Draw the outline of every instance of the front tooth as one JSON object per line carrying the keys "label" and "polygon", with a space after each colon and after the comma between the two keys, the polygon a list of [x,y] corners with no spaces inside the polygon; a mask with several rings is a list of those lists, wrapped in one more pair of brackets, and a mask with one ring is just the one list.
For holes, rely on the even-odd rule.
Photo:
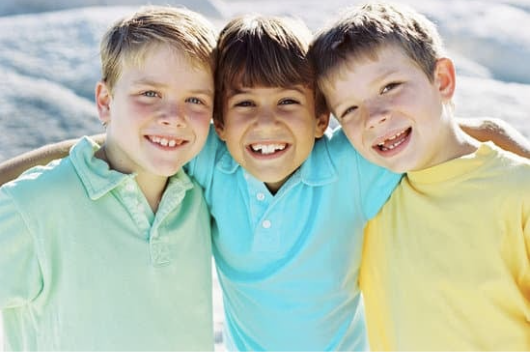
{"label": "front tooth", "polygon": [[170,140],[168,145],[171,147],[175,147],[176,145],[176,141],[174,140]]}
{"label": "front tooth", "polygon": [[261,148],[263,154],[269,154],[273,152],[274,151],[273,148],[271,149],[272,146],[268,145],[263,145]]}
{"label": "front tooth", "polygon": [[160,141],[160,145],[165,146],[169,145],[168,144],[168,139],[164,138],[163,137]]}

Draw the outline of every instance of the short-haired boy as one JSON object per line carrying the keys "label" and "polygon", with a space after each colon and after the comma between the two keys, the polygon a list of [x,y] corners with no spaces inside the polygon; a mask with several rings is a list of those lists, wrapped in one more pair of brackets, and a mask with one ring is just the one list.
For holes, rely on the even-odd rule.
{"label": "short-haired boy", "polygon": [[375,215],[401,177],[368,162],[358,155],[340,132],[331,139],[323,134],[328,126],[329,114],[323,100],[316,92],[312,65],[305,56],[312,36],[305,24],[293,19],[248,15],[230,21],[221,32],[217,50],[215,127],[218,134],[212,132],[204,149],[188,166],[188,171],[203,186],[213,219],[213,250],[223,294],[225,314],[225,341],[227,349],[245,351],[284,351],[367,350],[367,342],[364,325],[364,317],[357,280],[363,228],[367,219]]}
{"label": "short-haired boy", "polygon": [[212,26],[201,16],[193,12],[166,7],[150,7],[118,22],[107,31],[101,43],[102,79],[96,86],[96,101],[100,120],[106,127],[106,142],[101,148],[88,138],[81,139],[72,149],[69,157],[29,171],[18,179],[0,188],[0,306],[3,320],[5,349],[17,351],[213,351],[213,333],[211,283],[211,237],[208,211],[201,188],[183,172],[181,167],[201,150],[206,140],[214,102],[213,57],[216,35]]}
{"label": "short-haired boy", "polygon": [[461,132],[453,117],[451,101],[455,87],[455,70],[452,61],[444,55],[440,37],[433,24],[420,14],[405,6],[373,3],[357,7],[317,36],[311,50],[311,55],[317,66],[319,81],[332,111],[338,118],[346,135],[357,150],[369,160],[397,172],[406,172],[405,176],[379,214],[367,224],[360,279],[365,302],[370,348],[376,351],[529,351],[530,344],[530,161],[502,150],[490,143],[480,143]]}

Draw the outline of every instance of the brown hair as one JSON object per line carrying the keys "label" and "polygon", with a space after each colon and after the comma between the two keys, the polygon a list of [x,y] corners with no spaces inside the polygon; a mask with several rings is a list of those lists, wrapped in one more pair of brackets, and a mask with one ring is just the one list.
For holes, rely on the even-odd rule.
{"label": "brown hair", "polygon": [[317,33],[309,51],[309,55],[317,73],[318,81],[321,86],[328,84],[350,60],[364,56],[369,57],[373,56],[382,45],[398,45],[422,70],[432,82],[437,59],[443,56],[442,40],[434,24],[425,17],[407,6],[387,3],[369,3],[350,9],[339,20]]}
{"label": "brown hair", "polygon": [[315,98],[316,114],[323,113],[326,109],[324,100],[318,92],[313,68],[307,57],[307,52],[312,36],[311,32],[303,22],[292,18],[276,17],[266,17],[255,15],[246,15],[232,20],[221,30],[217,47],[217,69],[215,77],[216,94],[215,99],[214,119],[218,122],[223,122],[223,116],[224,103],[228,91],[242,87],[262,86],[267,87],[291,87],[295,85],[302,85],[315,90]]}
{"label": "brown hair", "polygon": [[142,8],[129,17],[120,20],[110,27],[104,35],[100,47],[102,70],[102,78],[111,90],[119,77],[124,63],[131,63],[140,64],[144,59],[146,53],[155,45],[168,45],[186,56],[193,65],[213,71],[215,67],[214,51],[216,42],[216,32],[212,24],[201,15],[186,9],[166,6],[150,6]]}

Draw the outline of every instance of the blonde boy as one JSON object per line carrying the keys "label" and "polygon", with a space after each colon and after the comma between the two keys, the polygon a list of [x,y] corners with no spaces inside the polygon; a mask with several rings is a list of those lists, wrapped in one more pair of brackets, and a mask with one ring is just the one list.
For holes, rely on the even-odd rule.
{"label": "blonde boy", "polygon": [[368,331],[371,349],[378,351],[529,351],[530,344],[530,161],[502,150],[490,143],[480,143],[461,132],[453,117],[451,101],[455,87],[455,71],[452,61],[444,56],[441,40],[433,24],[416,12],[405,7],[383,3],[360,6],[318,35],[310,52],[318,68],[319,81],[330,106],[351,142],[368,160],[397,172],[407,173],[379,214],[367,224],[360,277],[360,284],[365,299]]}
{"label": "blonde boy", "polygon": [[212,115],[214,91],[212,74],[215,33],[210,24],[196,13],[164,7],[144,8],[112,26],[103,38],[101,45],[102,79],[96,86],[96,101],[100,119],[106,127],[106,142],[102,148],[86,137],[75,145],[67,158],[33,169],[0,189],[0,306],[3,318],[5,348],[14,351],[213,351],[213,333],[211,291],[211,249],[209,215],[200,187],[183,172],[181,167],[200,151],[206,140]]}

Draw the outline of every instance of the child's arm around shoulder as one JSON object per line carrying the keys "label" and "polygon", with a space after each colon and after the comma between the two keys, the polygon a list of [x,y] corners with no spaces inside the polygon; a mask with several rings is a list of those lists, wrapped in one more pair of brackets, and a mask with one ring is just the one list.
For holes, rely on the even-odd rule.
{"label": "child's arm around shoulder", "polygon": [[474,138],[480,141],[491,141],[504,150],[512,152],[526,158],[530,158],[530,140],[505,121],[501,119],[488,117],[486,118],[458,118],[457,121],[461,129]]}
{"label": "child's arm around shoulder", "polygon": [[[45,165],[54,160],[68,156],[70,148],[80,139],[70,139],[55,143],[49,144],[14,157],[4,162],[0,163],[0,186],[16,178],[25,171],[37,165]],[[104,142],[104,135],[102,134],[91,137],[97,142],[100,143]]]}

